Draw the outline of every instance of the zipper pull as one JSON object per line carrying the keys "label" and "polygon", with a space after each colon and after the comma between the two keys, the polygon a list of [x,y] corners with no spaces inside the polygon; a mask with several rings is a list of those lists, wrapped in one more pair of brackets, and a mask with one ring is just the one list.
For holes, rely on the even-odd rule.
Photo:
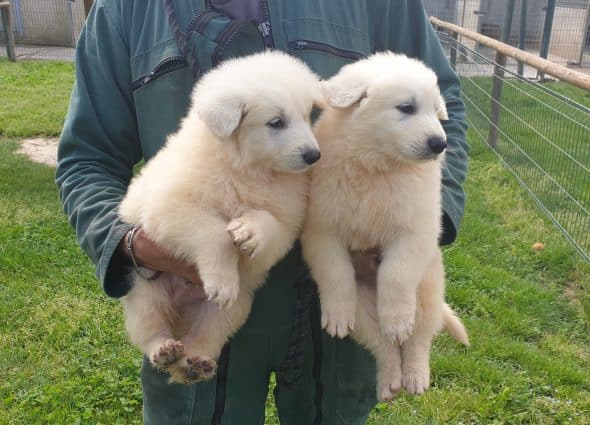
{"label": "zipper pull", "polygon": [[258,31],[262,34],[263,37],[267,37],[270,33],[270,23],[268,22],[261,22],[257,27]]}
{"label": "zipper pull", "polygon": [[144,85],[145,85],[150,82],[153,78],[155,74],[155,72],[153,71],[148,74],[144,76],[142,83]]}

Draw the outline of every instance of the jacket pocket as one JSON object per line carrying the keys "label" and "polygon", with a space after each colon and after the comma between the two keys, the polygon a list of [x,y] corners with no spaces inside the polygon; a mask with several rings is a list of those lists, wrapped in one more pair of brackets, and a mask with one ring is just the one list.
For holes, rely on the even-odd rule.
{"label": "jacket pocket", "polygon": [[132,84],[132,89],[135,91],[148,84],[167,74],[178,70],[187,66],[187,60],[182,56],[171,56],[173,57],[166,58],[159,62],[152,71],[134,80]]}
{"label": "jacket pocket", "polygon": [[142,80],[137,80],[137,86],[133,94],[139,135],[143,154],[146,160],[150,158],[163,146],[168,135],[177,130],[180,120],[186,113],[189,106],[190,96],[193,84],[192,74],[186,65],[172,57],[161,60],[164,66],[154,69],[153,73],[149,73]]}
{"label": "jacket pocket", "polygon": [[344,65],[365,57],[371,53],[371,45],[368,35],[358,29],[330,22],[324,19],[304,18],[293,18],[284,21],[283,25],[287,39],[287,49],[289,53],[304,60],[313,70],[324,78],[328,78],[336,73]]}
{"label": "jacket pocket", "polygon": [[365,55],[354,51],[341,49],[322,42],[320,42],[309,40],[296,40],[288,42],[288,49],[290,52],[297,51],[311,51],[320,52],[336,56],[345,60],[349,60],[354,61],[365,57]]}

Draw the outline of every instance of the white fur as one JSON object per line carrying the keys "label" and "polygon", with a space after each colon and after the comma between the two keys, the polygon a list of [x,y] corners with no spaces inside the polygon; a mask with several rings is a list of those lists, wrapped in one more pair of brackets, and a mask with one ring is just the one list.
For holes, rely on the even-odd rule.
{"label": "white fur", "polygon": [[[428,146],[429,138],[447,140],[439,119],[447,119],[446,108],[439,91],[435,74],[419,61],[390,53],[380,53],[345,67],[325,84],[325,96],[330,106],[324,111],[314,130],[322,151],[322,160],[311,171],[310,198],[307,218],[302,237],[304,257],[319,288],[322,312],[322,326],[333,336],[344,337],[352,331],[352,336],[372,351],[376,358],[378,367],[378,399],[391,399],[401,386],[411,393],[422,393],[429,385],[429,355],[432,338],[443,327],[443,319],[453,313],[444,302],[444,272],[438,242],[441,223],[441,155],[436,155]],[[378,247],[383,253],[374,284],[357,284],[350,251],[364,251]],[[397,108],[407,104],[415,104],[415,114],[403,113]],[[462,327],[461,323],[446,320],[445,324]],[[460,328],[453,335],[461,335]]]}
{"label": "white fur", "polygon": [[[197,265],[206,293],[212,301],[195,299],[191,290],[169,274],[150,283],[133,274],[134,287],[123,299],[130,338],[157,366],[170,372],[172,381],[188,383],[210,378],[215,372],[210,370],[228,338],[240,328],[249,314],[254,291],[262,284],[269,269],[289,251],[298,235],[304,218],[309,178],[303,171],[310,165],[303,159],[303,152],[319,150],[310,126],[309,117],[313,102],[322,95],[318,78],[305,64],[283,53],[267,52],[225,62],[204,76],[193,91],[192,106],[177,133],[169,137],[164,148],[146,165],[132,182],[120,208],[120,215],[126,222],[141,226],[148,236],[175,255]],[[267,124],[280,118],[287,124],[281,130]]]}

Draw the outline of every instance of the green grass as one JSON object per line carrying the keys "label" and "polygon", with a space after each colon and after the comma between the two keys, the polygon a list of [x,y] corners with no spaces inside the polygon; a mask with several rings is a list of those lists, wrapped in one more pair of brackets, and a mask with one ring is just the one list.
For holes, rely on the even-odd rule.
{"label": "green grass", "polygon": [[[444,252],[448,278],[448,300],[461,315],[470,333],[472,348],[465,349],[443,334],[436,341],[432,355],[433,388],[420,397],[401,396],[396,402],[378,405],[371,415],[369,424],[590,424],[590,270],[487,149],[474,141],[468,183],[468,208],[458,241]],[[4,108],[6,99],[27,98],[27,107],[2,116],[2,128],[12,129],[0,137],[0,359],[0,424],[132,424],[141,422],[141,393],[139,383],[140,354],[127,343],[119,303],[104,296],[93,276],[93,267],[77,247],[75,237],[63,214],[53,181],[54,169],[33,163],[14,153],[19,135],[58,134],[67,101],[54,98],[55,116],[37,127],[31,116],[40,116],[47,105],[47,93],[38,90],[48,85],[47,78],[61,82],[62,88],[52,81],[53,93],[68,93],[71,83],[71,68],[60,64],[24,63],[16,65],[0,62],[0,76],[28,74],[29,84],[18,86],[19,96],[4,87],[0,92],[0,108]],[[267,424],[278,424],[276,412],[270,401],[267,407]],[[536,240],[545,243],[545,249],[537,253],[530,248]],[[468,138],[477,141],[473,131]]]}
{"label": "green grass", "polygon": [[56,136],[60,134],[64,116],[64,112],[67,108],[74,79],[74,67],[72,63],[45,61],[41,62],[22,62],[15,64],[0,57],[0,136],[9,137],[28,137],[34,135]]}

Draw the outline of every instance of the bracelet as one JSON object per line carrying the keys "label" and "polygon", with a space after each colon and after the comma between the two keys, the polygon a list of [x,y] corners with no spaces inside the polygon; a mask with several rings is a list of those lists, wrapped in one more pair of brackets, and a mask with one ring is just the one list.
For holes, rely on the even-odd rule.
{"label": "bracelet", "polygon": [[[127,238],[126,243],[126,248],[129,256],[134,267],[135,272],[141,277],[146,280],[151,281],[156,279],[163,273],[160,271],[153,271],[144,267],[139,266],[136,260],[133,248],[133,240],[137,231],[139,230],[139,226],[134,226],[131,230]],[[142,270],[150,271],[153,274],[147,276],[142,273]]]}

